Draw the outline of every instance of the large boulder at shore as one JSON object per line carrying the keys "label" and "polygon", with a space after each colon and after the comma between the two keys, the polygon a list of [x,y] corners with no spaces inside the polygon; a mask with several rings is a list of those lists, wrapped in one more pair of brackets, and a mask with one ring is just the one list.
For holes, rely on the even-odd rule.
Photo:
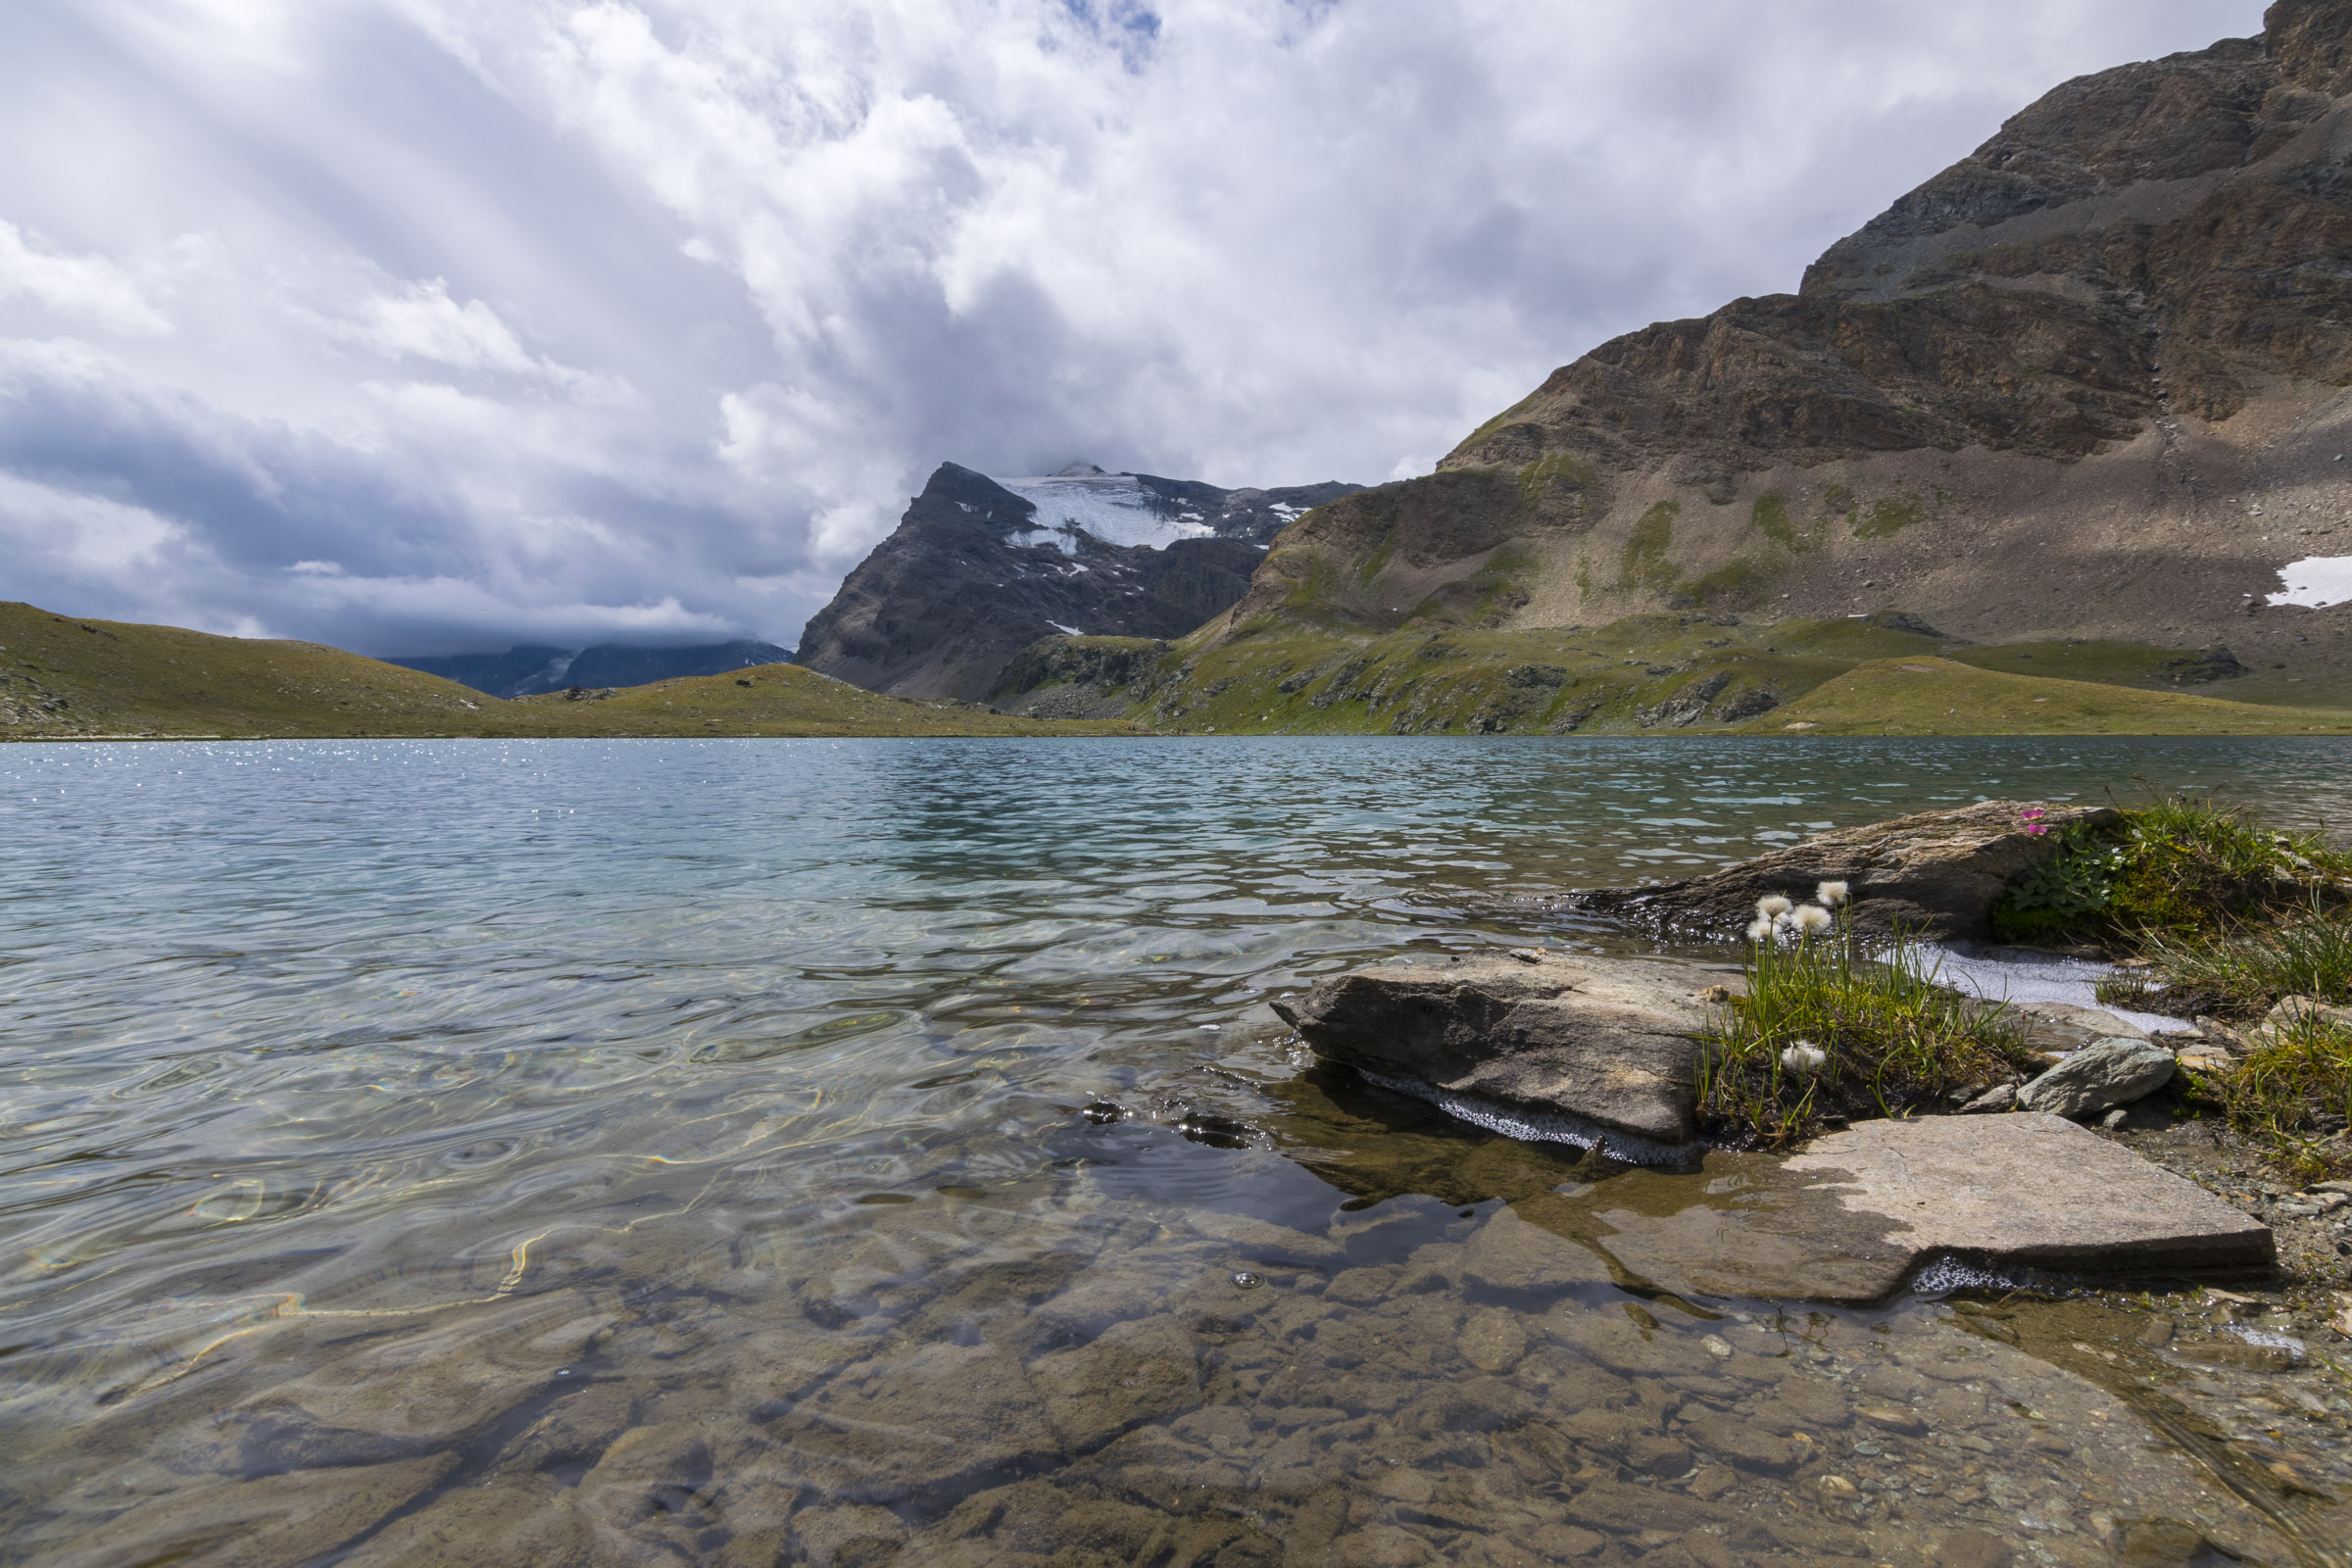
{"label": "large boulder at shore", "polygon": [[2061,830],[2081,821],[2101,826],[2118,818],[2112,807],[2044,807],[2044,834],[2029,833],[2022,813],[2030,803],[1994,801],[1948,810],[1921,813],[1826,833],[1711,874],[1647,888],[1604,890],[1575,896],[1577,906],[1687,937],[1724,937],[1740,931],[1754,917],[1756,901],[1770,894],[1810,901],[1823,881],[1844,881],[1854,902],[1853,918],[1863,928],[1885,932],[1898,924],[1907,932],[1937,939],[1981,939],[1990,936],[1990,913],[2011,881],[2054,853]]}
{"label": "large boulder at shore", "polygon": [[1622,1157],[1647,1160],[1695,1139],[1694,1088],[1699,1037],[1710,1019],[1709,990],[1740,978],[1690,963],[1598,957],[1517,951],[1446,962],[1376,965],[1323,978],[1302,998],[1272,1004],[1316,1054],[1399,1088],[1451,1096],[1559,1121],[1553,1132],[1604,1144]]}
{"label": "large boulder at shore", "polygon": [[2086,1118],[2143,1099],[2170,1083],[2178,1069],[2178,1056],[2172,1048],[2145,1038],[2114,1037],[2097,1040],[2027,1083],[2016,1094],[2019,1108],[2073,1118]]}
{"label": "large boulder at shore", "polygon": [[1818,1139],[1803,1152],[1779,1161],[1745,1155],[1694,1202],[1667,1213],[1651,1203],[1600,1213],[1617,1232],[1599,1243],[1629,1273],[1680,1295],[1866,1302],[1888,1297],[1930,1265],[1946,1266],[1945,1286],[1987,1282],[2020,1268],[2100,1279],[2245,1272],[2271,1267],[2276,1254],[2270,1229],[2188,1181],[2072,1122],[2045,1113],[1869,1121]]}

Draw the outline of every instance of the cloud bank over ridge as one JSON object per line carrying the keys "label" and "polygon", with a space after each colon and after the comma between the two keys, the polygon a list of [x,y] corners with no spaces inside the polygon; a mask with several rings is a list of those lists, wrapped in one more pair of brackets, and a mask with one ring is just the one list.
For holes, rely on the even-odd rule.
{"label": "cloud bank over ridge", "polygon": [[0,27],[0,119],[23,153],[0,173],[0,594],[80,613],[317,639],[378,654],[449,652],[528,641],[702,641],[746,633],[788,643],[943,457],[993,472],[1046,472],[1077,458],[1231,484],[1387,479],[1424,470],[1475,423],[1608,334],[1793,284],[1804,262],[2064,76],[2259,29],[2247,0],[1994,0],[1962,9],[1804,0],[1765,9],[1730,0],[20,0]]}

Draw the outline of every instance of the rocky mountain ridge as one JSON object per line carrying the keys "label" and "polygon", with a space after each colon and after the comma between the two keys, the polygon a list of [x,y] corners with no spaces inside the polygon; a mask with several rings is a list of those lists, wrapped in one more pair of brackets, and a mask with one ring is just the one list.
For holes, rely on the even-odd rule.
{"label": "rocky mountain ridge", "polygon": [[1001,480],[944,462],[907,508],[898,528],[849,574],[835,598],[808,622],[796,660],[807,666],[874,691],[907,697],[985,699],[1007,662],[1025,646],[1057,634],[1171,638],[1191,631],[1240,599],[1270,542],[1298,516],[1358,488],[1339,482],[1270,489],[1234,489],[1076,465],[1054,475]]}
{"label": "rocky mountain ridge", "polygon": [[750,638],[715,644],[676,647],[600,644],[577,650],[519,644],[503,653],[394,658],[384,662],[438,676],[505,700],[579,687],[593,689],[633,687],[669,679],[710,675],[792,661],[793,651]]}
{"label": "rocky mountain ridge", "polygon": [[2352,496],[2340,459],[2352,446],[2352,0],[2278,0],[2262,34],[2068,81],[2014,117],[1984,145],[1825,252],[1794,294],[1737,300],[1703,318],[1659,323],[1600,345],[1466,438],[1430,475],[1365,491],[1320,509],[1278,539],[1244,598],[1191,646],[1309,632],[1374,637],[1408,630],[1563,628],[1674,610],[1795,617],[1908,612],[1977,644],[2087,637],[2188,650],[2219,644],[2332,687],[2352,677],[2343,603],[2281,602],[2283,567],[2352,556]]}

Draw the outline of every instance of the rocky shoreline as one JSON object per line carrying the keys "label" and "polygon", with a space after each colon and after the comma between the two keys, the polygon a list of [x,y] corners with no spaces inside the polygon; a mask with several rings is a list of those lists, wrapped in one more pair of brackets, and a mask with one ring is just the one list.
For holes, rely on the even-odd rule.
{"label": "rocky shoreline", "polygon": [[[1839,1124],[1789,1157],[1745,1156],[1734,1200],[1664,1216],[1631,1215],[1607,1249],[1631,1274],[1660,1288],[1700,1295],[1858,1302],[1885,1298],[1933,1269],[1993,1279],[2045,1270],[2083,1282],[2205,1278],[2262,1281],[2299,1298],[2291,1312],[2352,1338],[2352,1296],[2337,1316],[2326,1288],[2352,1283],[2352,1182],[2234,1181],[2223,1175],[2260,1162],[2222,1123],[2182,1119],[2181,1086],[2193,1074],[2228,1074],[2271,1034],[2325,1005],[2291,997],[2252,1031],[2199,1018],[2159,1034],[2106,1008],[2038,1001],[2008,1008],[2030,1065],[1892,1118]],[[1579,1145],[1631,1164],[1714,1170],[1723,1144],[1700,1127],[1700,1062],[1743,984],[1740,966],[1695,958],[1617,957],[1522,948],[1436,962],[1388,962],[1329,976],[1274,1007],[1317,1055],[1476,1122],[1528,1139]],[[2068,829],[2113,825],[2113,808],[2047,808],[1992,801],[1823,835],[1699,879],[1577,895],[1575,906],[1686,941],[1713,938],[1821,888],[1850,895],[1858,927],[1981,940],[2005,890],[2054,853]]]}

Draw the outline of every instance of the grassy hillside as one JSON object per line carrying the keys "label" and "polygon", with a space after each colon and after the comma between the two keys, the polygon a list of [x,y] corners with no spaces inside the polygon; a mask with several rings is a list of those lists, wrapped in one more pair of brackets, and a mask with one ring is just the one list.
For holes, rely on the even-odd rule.
{"label": "grassy hillside", "polygon": [[1126,724],[1044,722],[881,697],[794,666],[774,665],[570,699],[559,694],[509,703],[434,676],[316,644],[220,637],[179,628],[79,619],[10,602],[0,605],[0,738],[185,737],[821,735],[834,736],[1102,734],[1133,732]]}
{"label": "grassy hillside", "polygon": [[[1201,636],[1167,645],[1133,639],[1054,639],[1016,660],[997,703],[1018,712],[1108,714],[1199,731],[1331,733],[1779,733],[1791,722],[1828,732],[1861,729],[1891,716],[1905,733],[2301,733],[2352,729],[2352,709],[2332,707],[2256,674],[2212,678],[2235,663],[2204,653],[2127,644],[2044,643],[1983,650],[1955,643],[1900,613],[1748,623],[1730,615],[1661,614],[1556,630],[1402,629],[1367,638],[1332,630],[1273,629],[1212,645]],[[1878,713],[1869,705],[1898,699],[1898,709]]]}
{"label": "grassy hillside", "polygon": [[1904,659],[1868,662],[1821,685],[1794,703],[1742,726],[1747,733],[1805,731],[1828,734],[2008,733],[2013,734],[2290,734],[2352,732],[2352,712],[2230,702],[2172,691],[2138,690],[2113,684],[2004,673],[1945,659]]}

